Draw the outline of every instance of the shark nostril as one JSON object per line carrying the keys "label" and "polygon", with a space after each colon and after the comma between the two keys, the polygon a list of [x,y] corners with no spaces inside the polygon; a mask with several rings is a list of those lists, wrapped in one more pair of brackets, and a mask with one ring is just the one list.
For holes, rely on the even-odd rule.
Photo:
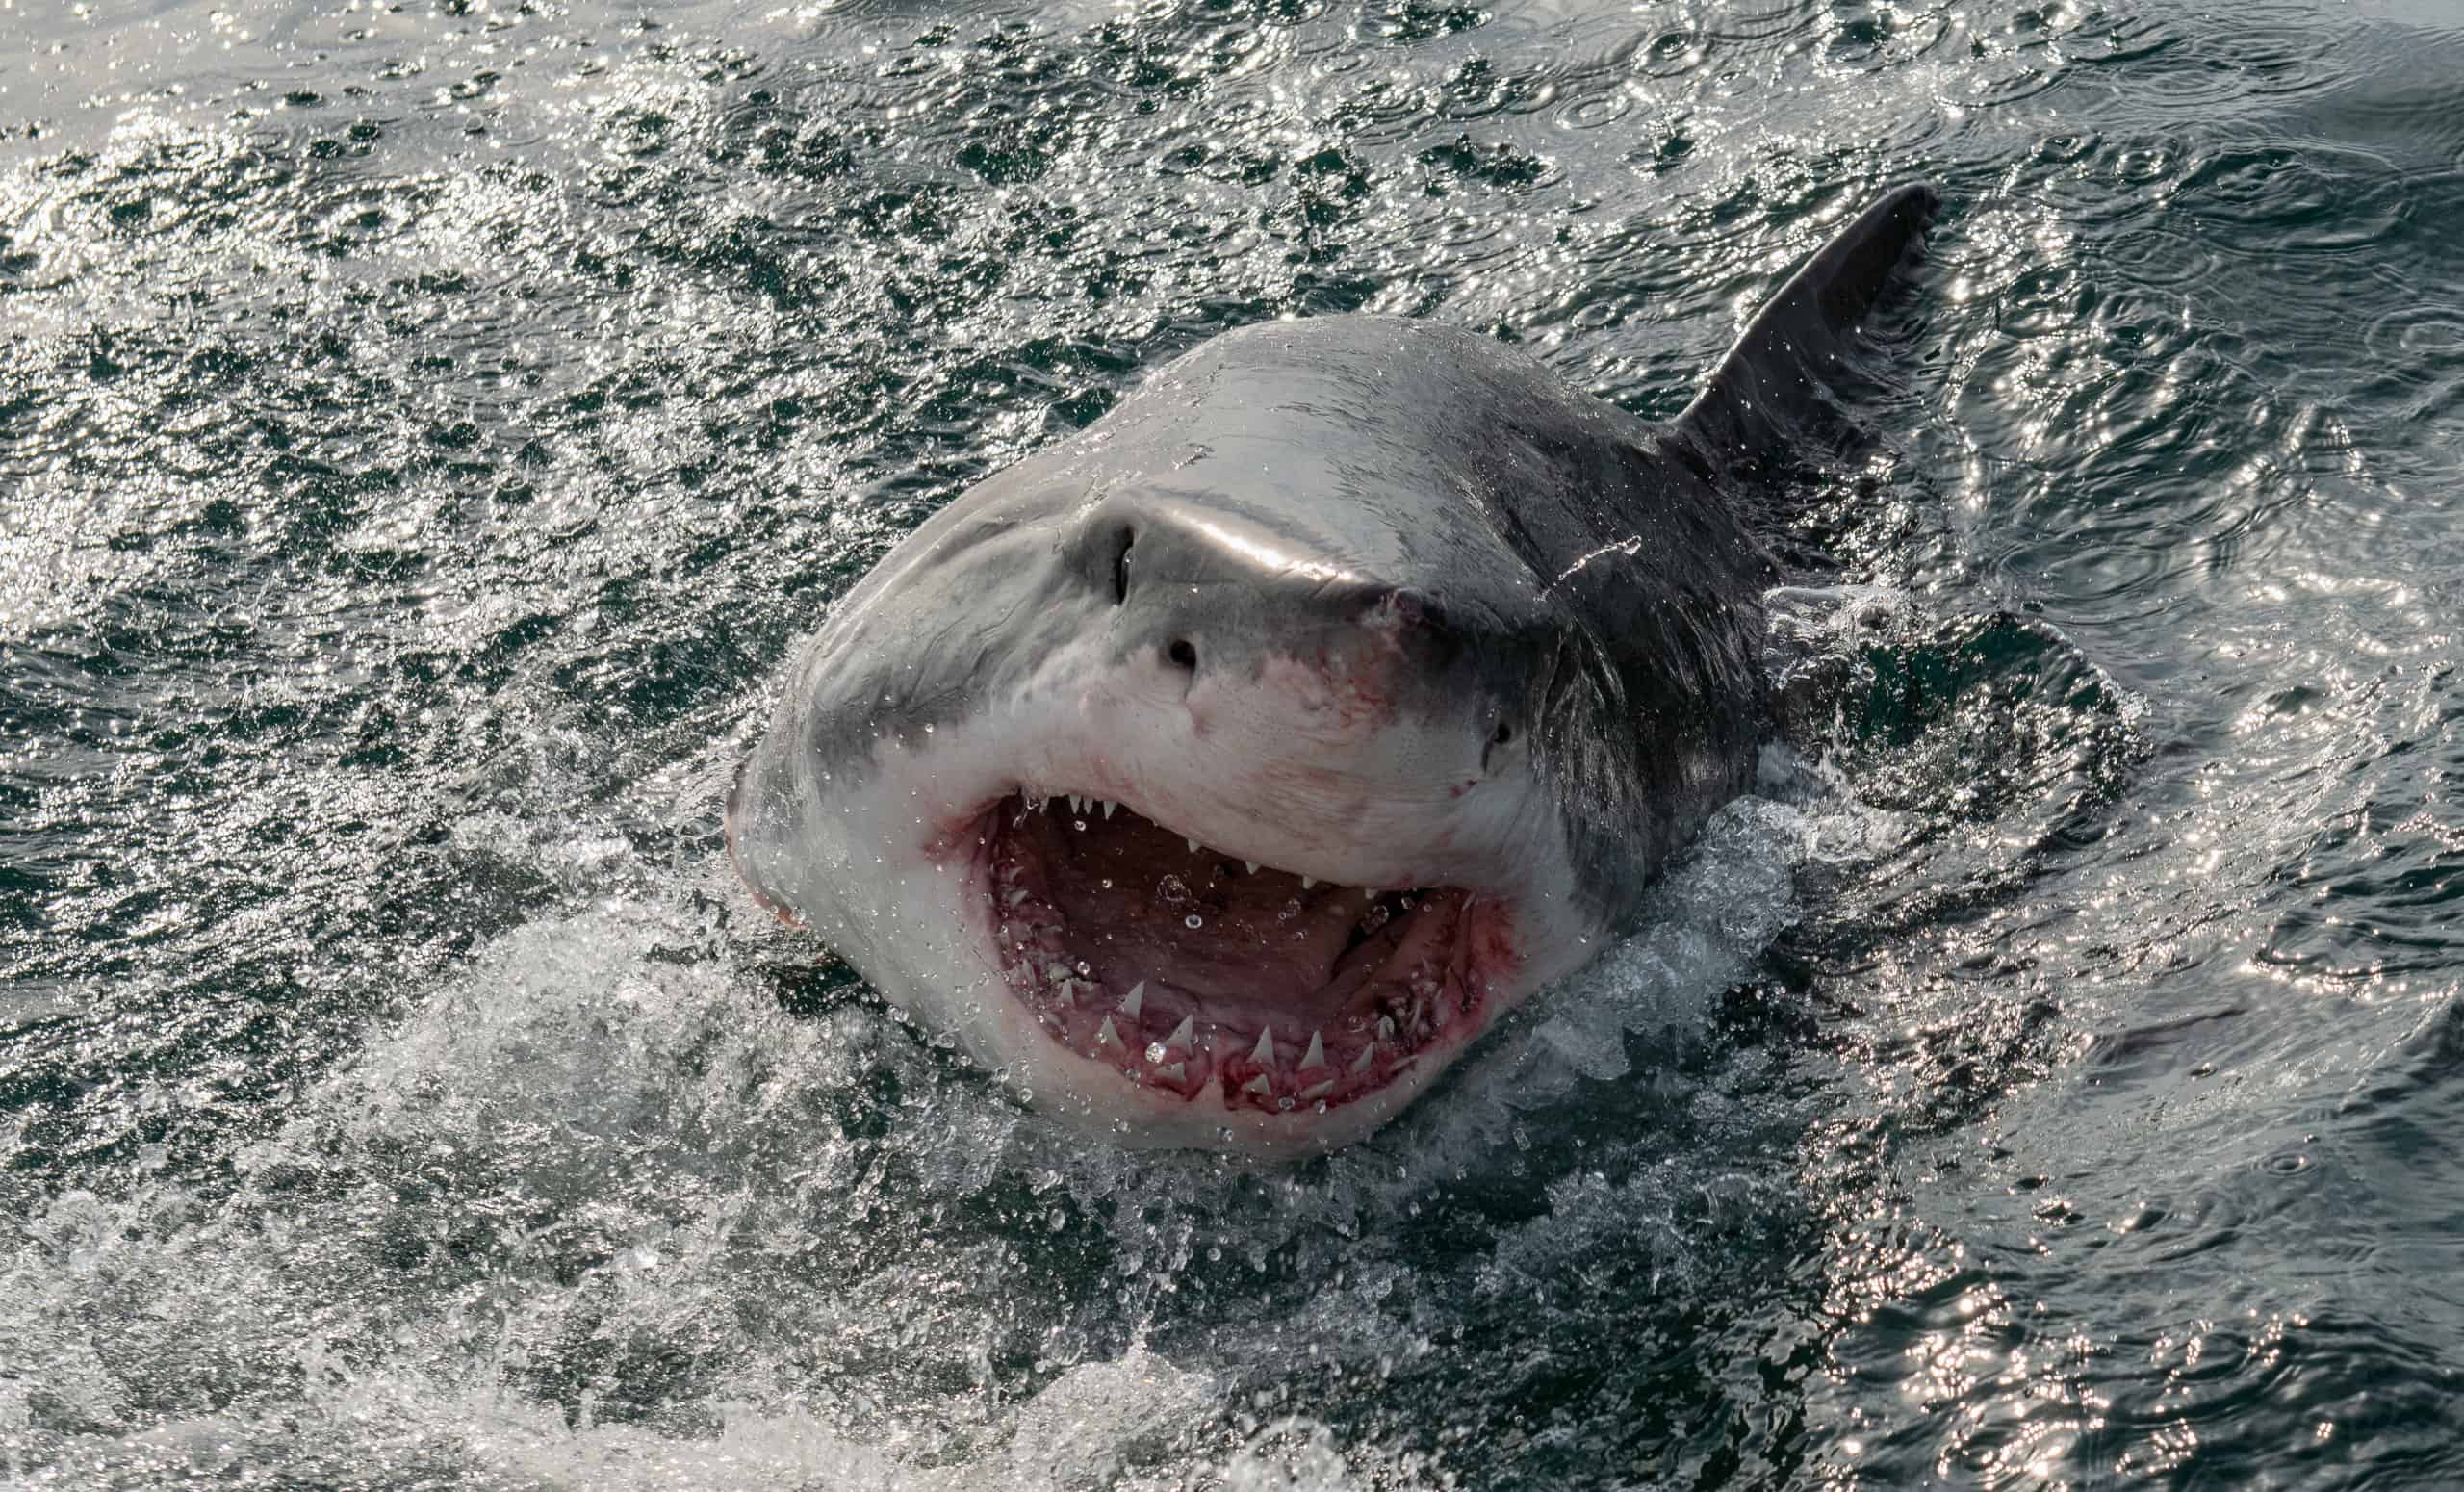
{"label": "shark nostril", "polygon": [[1116,535],[1112,570],[1115,605],[1126,604],[1129,590],[1129,556],[1135,541],[1135,531],[1124,526]]}
{"label": "shark nostril", "polygon": [[1185,670],[1194,671],[1197,664],[1196,649],[1189,639],[1182,638],[1173,640],[1167,651],[1168,656],[1173,664]]}
{"label": "shark nostril", "polygon": [[1485,772],[1497,768],[1499,752],[1511,745],[1518,733],[1516,725],[1510,720],[1499,720],[1491,732],[1480,755],[1480,768]]}

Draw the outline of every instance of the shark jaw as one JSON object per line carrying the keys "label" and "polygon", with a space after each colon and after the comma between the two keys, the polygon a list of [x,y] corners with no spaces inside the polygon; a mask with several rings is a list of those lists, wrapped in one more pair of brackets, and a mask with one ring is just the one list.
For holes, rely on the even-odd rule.
{"label": "shark jaw", "polygon": [[1004,991],[1034,1022],[1055,1065],[1086,1067],[1085,1084],[1126,1085],[1151,1109],[1180,1106],[1211,1119],[1282,1119],[1296,1135],[1354,1127],[1311,1122],[1361,1104],[1382,1119],[1398,1092],[1416,1090],[1491,1020],[1520,964],[1508,904],[1461,887],[1359,887],[1226,855],[1111,799],[1018,788],[978,814],[967,839],[972,885]]}
{"label": "shark jaw", "polygon": [[[921,754],[886,743],[862,768],[812,779],[803,811],[781,812],[739,787],[727,820],[731,857],[759,904],[835,945],[883,995],[929,1029],[954,1035],[985,1069],[1004,1074],[1039,1113],[1124,1147],[1225,1149],[1269,1157],[1330,1152],[1393,1120],[1504,1013],[1590,955],[1598,929],[1579,913],[1553,814],[1520,791],[1441,830],[1426,805],[1403,805],[1365,833],[1242,792],[1239,817],[1098,758],[1047,749],[1017,754],[1019,729],[1003,743],[944,728]],[[1202,818],[1219,848],[1180,827]],[[1057,785],[1084,776],[1098,793]]]}

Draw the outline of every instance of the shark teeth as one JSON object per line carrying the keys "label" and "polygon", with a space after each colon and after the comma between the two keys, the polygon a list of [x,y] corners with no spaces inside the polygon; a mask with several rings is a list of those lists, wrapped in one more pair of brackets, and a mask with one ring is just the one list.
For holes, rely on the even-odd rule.
{"label": "shark teeth", "polygon": [[1189,1050],[1194,1042],[1194,1016],[1186,1015],[1162,1044],[1168,1050],[1174,1048]]}
{"label": "shark teeth", "polygon": [[1101,800],[1101,812],[1104,819],[1109,820],[1117,806],[1113,800]]}
{"label": "shark teeth", "polygon": [[1321,1098],[1331,1093],[1335,1085],[1333,1080],[1329,1079],[1316,1084],[1300,1092],[1297,1095],[1300,1100],[1307,1101]]}
{"label": "shark teeth", "polygon": [[1167,1066],[1156,1068],[1156,1075],[1176,1082],[1186,1079],[1186,1066],[1184,1062],[1176,1061]]}
{"label": "shark teeth", "polygon": [[1307,1049],[1298,1066],[1301,1070],[1326,1066],[1321,1032],[1313,1031]]}
{"label": "shark teeth", "polygon": [[1379,1016],[1376,1025],[1378,1039],[1392,1042],[1397,1034],[1396,1024],[1390,1016]]}
{"label": "shark teeth", "polygon": [[1139,1016],[1142,1010],[1142,1001],[1145,986],[1144,981],[1139,981],[1117,1006],[1119,1014],[1132,1018]]}
{"label": "shark teeth", "polygon": [[1260,1036],[1250,1054],[1251,1060],[1265,1067],[1271,1067],[1274,1062],[1275,1052],[1270,1029],[1261,1030]]}
{"label": "shark teeth", "polygon": [[1122,1044],[1110,1015],[1102,1019],[1095,1040],[1095,1043],[1098,1049],[1108,1044],[1117,1046]]}
{"label": "shark teeth", "polygon": [[1193,857],[1201,853],[1203,847],[1198,840],[1191,836],[1185,836],[1189,852]]}
{"label": "shark teeth", "polygon": [[1245,861],[1244,862],[1246,874],[1255,875],[1259,868],[1259,862],[1252,861]]}
{"label": "shark teeth", "polygon": [[1313,888],[1317,882],[1315,877],[1305,875],[1300,877],[1300,885],[1304,890]]}
{"label": "shark teeth", "polygon": [[1264,1095],[1271,1093],[1271,1085],[1266,1073],[1260,1073],[1243,1086],[1242,1092]]}
{"label": "shark teeth", "polygon": [[1356,1059],[1350,1064],[1348,1071],[1355,1074],[1367,1071],[1375,1056],[1376,1044],[1373,1042],[1364,1047]]}
{"label": "shark teeth", "polygon": [[1069,797],[1073,813],[1083,815],[1087,808],[1087,799],[1081,795],[1073,793]]}

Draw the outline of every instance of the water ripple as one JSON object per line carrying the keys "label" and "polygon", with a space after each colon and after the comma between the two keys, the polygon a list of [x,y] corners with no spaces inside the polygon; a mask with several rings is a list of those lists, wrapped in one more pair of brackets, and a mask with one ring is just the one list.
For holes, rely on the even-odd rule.
{"label": "water ripple", "polygon": [[[894,2],[309,9],[168,2],[130,17],[0,11],[17,113],[0,163],[0,1451],[13,1474],[88,1486],[266,1475],[317,1484],[1851,1485],[2153,1479],[2219,1485],[2457,1480],[2458,941],[2464,315],[2464,42],[2442,15],[2389,22],[2306,0],[2187,0],[2147,15],[2085,5],[1260,3],[972,7],[959,18]],[[1852,402],[1878,439],[1776,519],[1818,605],[1765,778],[1657,891],[1649,924],[1502,1034],[1462,1079],[1375,1143],[1307,1168],[1261,1170],[1067,1145],[808,942],[749,917],[718,857],[715,805],[790,647],[891,543],[980,476],[1100,415],[1151,367],[1222,328],[1363,307],[1479,326],[1634,410],[1672,413],[1760,297],[1876,190],[1919,175],[1947,189],[1918,293],[1887,309]]]}

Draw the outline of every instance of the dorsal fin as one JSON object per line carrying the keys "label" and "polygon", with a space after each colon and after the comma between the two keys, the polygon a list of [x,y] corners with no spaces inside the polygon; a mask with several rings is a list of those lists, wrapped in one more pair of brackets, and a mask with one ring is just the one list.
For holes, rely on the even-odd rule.
{"label": "dorsal fin", "polygon": [[1895,189],[1862,212],[1762,306],[1672,430],[1716,465],[1763,463],[1809,431],[1809,407],[1820,408],[1833,367],[1848,352],[1851,335],[1879,299],[1902,259],[1918,244],[1939,204],[1938,193],[1926,184],[1909,184]]}

